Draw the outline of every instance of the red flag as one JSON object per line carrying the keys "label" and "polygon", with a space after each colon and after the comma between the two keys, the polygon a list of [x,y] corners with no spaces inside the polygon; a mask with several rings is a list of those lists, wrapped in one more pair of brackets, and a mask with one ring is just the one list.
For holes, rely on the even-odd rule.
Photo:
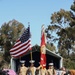
{"label": "red flag", "polygon": [[41,54],[40,65],[42,65],[42,68],[46,68],[46,50],[45,45],[46,45],[45,32],[44,26],[43,24],[42,28],[41,41]]}
{"label": "red flag", "polygon": [[17,41],[13,47],[10,51],[11,56],[15,58],[17,58],[21,57],[27,53],[29,49],[30,50],[31,49],[31,45],[30,32],[30,28],[28,27],[24,32],[22,35]]}

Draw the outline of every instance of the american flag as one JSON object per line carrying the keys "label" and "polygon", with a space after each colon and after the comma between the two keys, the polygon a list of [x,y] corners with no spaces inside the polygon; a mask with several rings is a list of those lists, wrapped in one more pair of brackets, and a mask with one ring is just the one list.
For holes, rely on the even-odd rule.
{"label": "american flag", "polygon": [[17,58],[21,57],[27,53],[31,48],[31,40],[30,36],[31,38],[30,31],[30,27],[28,27],[24,32],[21,37],[17,40],[15,44],[12,48],[11,50],[10,48],[10,55],[15,58]]}

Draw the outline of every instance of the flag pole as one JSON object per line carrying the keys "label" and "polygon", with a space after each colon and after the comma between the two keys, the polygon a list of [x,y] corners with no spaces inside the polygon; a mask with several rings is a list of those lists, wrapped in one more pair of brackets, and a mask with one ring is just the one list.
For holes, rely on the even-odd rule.
{"label": "flag pole", "polygon": [[21,61],[21,57],[19,57],[19,63]]}
{"label": "flag pole", "polygon": [[21,61],[21,56],[20,59]]}
{"label": "flag pole", "polygon": [[31,52],[31,61],[32,59],[32,50]]}
{"label": "flag pole", "polygon": [[[32,49],[30,52],[30,57],[32,61]],[[30,27],[30,22],[28,22],[28,26]],[[31,35],[30,36],[31,38]]]}

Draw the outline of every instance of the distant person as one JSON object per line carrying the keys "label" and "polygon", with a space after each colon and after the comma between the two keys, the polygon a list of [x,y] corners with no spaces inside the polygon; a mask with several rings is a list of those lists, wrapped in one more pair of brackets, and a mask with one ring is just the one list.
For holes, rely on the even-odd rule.
{"label": "distant person", "polygon": [[62,72],[62,68],[58,69],[60,70],[56,70],[56,75],[61,75],[63,71]]}
{"label": "distant person", "polygon": [[19,75],[26,75],[27,69],[28,69],[25,65],[25,61],[20,61],[21,65],[20,69],[19,70]]}
{"label": "distant person", "polygon": [[64,67],[62,67],[62,71],[61,75],[70,75],[70,73],[68,69],[67,71],[65,67]]}
{"label": "distant person", "polygon": [[56,70],[54,68],[54,64],[53,63],[49,63],[49,67],[47,71],[48,73],[48,75],[56,75]]}

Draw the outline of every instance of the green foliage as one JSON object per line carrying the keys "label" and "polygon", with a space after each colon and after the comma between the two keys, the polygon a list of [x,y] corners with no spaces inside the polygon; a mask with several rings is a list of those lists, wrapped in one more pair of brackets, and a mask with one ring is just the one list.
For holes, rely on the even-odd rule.
{"label": "green foliage", "polygon": [[70,59],[64,59],[64,66],[68,69],[75,69],[75,62]]}
{"label": "green foliage", "polygon": [[[51,17],[52,22],[51,23],[51,24],[55,24],[56,26],[64,26],[70,22],[71,18],[71,13],[69,11],[65,11],[64,9],[59,10],[61,11],[55,12],[53,13]],[[59,24],[60,25],[58,25],[58,24]],[[61,28],[62,28],[63,27],[61,27]]]}
{"label": "green foliage", "polygon": [[1,45],[4,49],[5,53],[3,55],[4,60],[9,63],[10,63],[10,55],[9,51],[15,43],[16,41],[20,36],[22,32],[21,32],[24,27],[25,26],[21,23],[15,20],[11,20],[13,21],[9,21],[8,23],[4,23],[1,27],[0,33],[1,31],[0,42],[0,47]]}
{"label": "green foliage", "polygon": [[59,43],[57,44],[58,52],[59,52],[61,56],[63,56],[64,59],[65,57],[64,64],[65,66],[70,69],[75,69],[74,62],[75,64],[75,60],[74,57],[75,59],[75,54],[72,53],[75,53],[75,1],[71,6],[71,11],[67,11],[63,9],[61,9],[58,11],[53,13],[51,17],[51,26],[50,24],[46,30],[47,36],[47,38],[52,41],[50,42],[55,44],[55,42]]}
{"label": "green foliage", "polygon": [[71,6],[71,11],[72,9],[75,13],[75,0],[74,2]]}
{"label": "green foliage", "polygon": [[52,44],[54,43],[49,43],[51,44],[47,43],[46,45],[46,49],[47,48],[52,51],[55,51],[56,49],[56,47]]}

